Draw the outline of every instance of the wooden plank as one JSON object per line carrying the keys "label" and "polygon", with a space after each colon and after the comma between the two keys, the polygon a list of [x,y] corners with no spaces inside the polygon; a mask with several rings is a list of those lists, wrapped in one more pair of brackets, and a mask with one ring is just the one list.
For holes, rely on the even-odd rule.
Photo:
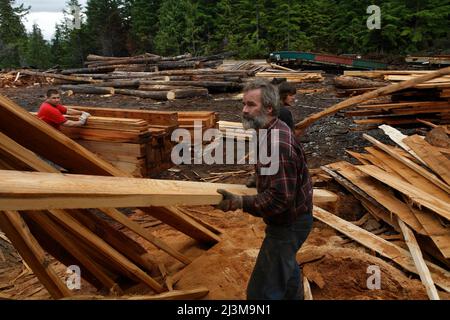
{"label": "wooden plank", "polygon": [[357,170],[361,166],[354,166],[346,162],[340,162],[325,166],[331,169],[335,170],[376,200],[388,210],[399,217],[413,229],[420,234],[427,235],[427,234],[418,220],[409,209],[408,206],[393,195],[389,188],[367,175]]}
{"label": "wooden plank", "polygon": [[246,195],[256,194],[256,190],[240,185],[222,184],[182,181],[112,177],[77,175],[67,175],[52,173],[26,172],[0,170],[0,210],[45,210],[54,208],[67,209],[110,207],[135,207],[158,206],[189,205],[216,205],[222,200],[222,196],[217,193],[217,189],[226,189],[237,194]]}
{"label": "wooden plank", "polygon": [[450,185],[450,160],[444,155],[435,147],[427,142],[418,135],[413,135],[402,140],[421,157],[426,164],[430,168],[443,179],[446,183]]}
{"label": "wooden plank", "polygon": [[[430,194],[450,203],[450,196],[444,191],[410,169],[397,160],[391,157],[385,153],[374,148],[367,148],[367,150],[394,170],[406,181],[414,185],[424,192]],[[436,215],[423,208],[420,210],[410,207],[410,209],[414,214],[444,257],[450,257],[450,234],[448,228],[444,227]]]}
{"label": "wooden plank", "polygon": [[386,125],[382,125],[378,127],[380,128],[386,135],[388,135],[390,139],[396,143],[396,144],[409,153],[418,161],[426,166],[426,163],[421,159],[419,155],[412,150],[408,145],[403,142],[404,139],[408,137],[408,136],[403,134],[398,130],[390,126]]}
{"label": "wooden plank", "polygon": [[128,217],[119,211],[113,208],[101,208],[102,212],[106,214],[113,219],[117,221],[125,226],[160,249],[164,251],[173,257],[185,264],[189,264],[193,261],[173,248],[163,241],[157,238],[147,230],[143,228],[137,223],[128,218]]}
{"label": "wooden plank", "polygon": [[[315,218],[335,229],[364,246],[393,261],[405,269],[416,274],[419,274],[412,257],[410,253],[402,248],[371,233],[318,207],[314,207],[313,213]],[[425,262],[429,269],[435,284],[447,292],[450,292],[450,273],[442,268],[430,262],[426,261]]]}
{"label": "wooden plank", "polygon": [[209,293],[208,289],[204,287],[194,289],[186,290],[175,290],[155,295],[138,295],[115,297],[109,297],[94,295],[84,295],[74,296],[63,300],[116,300],[139,301],[174,300],[187,300],[200,299],[204,297]]}
{"label": "wooden plank", "polygon": [[92,260],[81,248],[77,242],[71,241],[56,223],[51,220],[46,218],[43,213],[37,212],[33,212],[27,216],[46,230],[48,234],[69,252],[105,286],[111,293],[122,294],[121,290],[117,283],[109,277],[99,265]]}
{"label": "wooden plank", "polygon": [[23,109],[7,98],[0,95],[0,131],[27,149],[43,156],[53,162],[70,171],[80,173],[84,173],[96,175],[109,175],[126,176],[126,174],[117,169],[110,164],[98,158],[92,153],[41,120],[33,116]]}
{"label": "wooden plank", "polygon": [[146,273],[120,253],[110,246],[102,239],[92,233],[86,228],[74,219],[63,212],[59,210],[50,210],[49,213],[61,223],[78,235],[90,243],[99,250],[105,254],[113,261],[122,267],[128,273],[137,278],[159,294],[164,291],[163,287]]}
{"label": "wooden plank", "polygon": [[374,138],[366,134],[363,134],[363,137],[377,147],[386,152],[391,156],[424,177],[448,193],[450,193],[450,186],[442,181],[437,177],[425,169],[403,156],[394,151],[386,145],[380,142]]}
{"label": "wooden plank", "polygon": [[31,233],[18,212],[14,211],[5,211],[0,213],[0,226],[2,230],[11,241],[22,257],[25,261],[32,269],[35,274],[54,299],[58,299],[71,296],[72,294],[67,287],[52,268],[48,259],[45,255],[45,253]]}
{"label": "wooden plank", "polygon": [[440,300],[438,293],[435,286],[429,270],[423,258],[422,253],[413,232],[404,224],[405,223],[398,218],[398,222],[402,231],[405,241],[408,247],[421,280],[426,289],[428,295],[431,300]]}
{"label": "wooden plank", "polygon": [[182,208],[176,207],[152,207],[147,210],[143,211],[147,214],[152,216],[159,220],[164,219],[164,222],[170,226],[180,231],[201,242],[210,244],[214,244],[220,242],[221,238],[217,235],[190,217],[183,213]]}
{"label": "wooden plank", "polygon": [[358,169],[382,182],[399,191],[407,196],[416,203],[424,206],[430,209],[446,219],[450,221],[450,203],[445,202],[438,198],[431,195],[425,193],[414,185],[407,183],[399,179],[386,174],[385,172],[374,166],[364,165],[366,166],[357,166]]}

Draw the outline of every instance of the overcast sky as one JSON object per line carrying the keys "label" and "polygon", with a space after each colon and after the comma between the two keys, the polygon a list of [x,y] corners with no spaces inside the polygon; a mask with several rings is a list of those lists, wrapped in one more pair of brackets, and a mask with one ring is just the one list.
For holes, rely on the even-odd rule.
{"label": "overcast sky", "polygon": [[[31,6],[30,13],[24,18],[23,22],[27,30],[31,31],[33,23],[36,23],[42,31],[43,35],[46,40],[50,40],[54,34],[55,30],[55,24],[63,20],[63,16],[62,11],[65,7],[67,0],[16,0],[16,5],[24,4],[27,8],[27,6]],[[87,1],[88,0],[79,0],[79,3],[84,7]]]}

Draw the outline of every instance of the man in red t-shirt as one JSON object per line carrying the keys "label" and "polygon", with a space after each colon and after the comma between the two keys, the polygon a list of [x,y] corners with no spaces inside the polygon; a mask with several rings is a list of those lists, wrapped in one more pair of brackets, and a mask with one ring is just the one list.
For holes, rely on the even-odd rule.
{"label": "man in red t-shirt", "polygon": [[[45,102],[41,105],[37,115],[39,118],[55,128],[59,130],[61,125],[71,127],[77,127],[85,125],[87,120],[90,115],[89,113],[76,110],[75,109],[67,108],[60,104],[60,95],[58,91],[54,89],[47,90],[46,98],[47,97]],[[80,116],[78,121],[68,120],[64,117],[64,114],[71,115],[80,115]]]}

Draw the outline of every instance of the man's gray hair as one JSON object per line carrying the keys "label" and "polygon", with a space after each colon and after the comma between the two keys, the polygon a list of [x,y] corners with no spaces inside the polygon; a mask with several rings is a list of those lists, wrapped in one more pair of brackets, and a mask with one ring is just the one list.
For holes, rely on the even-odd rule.
{"label": "man's gray hair", "polygon": [[277,117],[279,113],[280,105],[280,100],[278,88],[272,84],[268,80],[262,79],[257,79],[251,82],[250,82],[244,87],[243,92],[245,93],[254,90],[261,89],[261,102],[264,109],[271,107],[273,111],[272,116]]}

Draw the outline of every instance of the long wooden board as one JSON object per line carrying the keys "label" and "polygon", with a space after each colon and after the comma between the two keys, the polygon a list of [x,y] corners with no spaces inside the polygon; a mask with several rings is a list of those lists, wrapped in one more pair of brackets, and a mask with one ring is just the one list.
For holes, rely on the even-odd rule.
{"label": "long wooden board", "polygon": [[[412,257],[410,253],[402,248],[371,233],[318,207],[314,207],[313,213],[315,218],[344,234],[364,246],[375,251],[381,255],[393,261],[407,270],[416,274],[419,274]],[[450,292],[450,273],[442,268],[430,262],[425,261],[429,269],[435,284],[447,292]]]}
{"label": "long wooden board", "polygon": [[427,194],[423,192],[415,186],[411,184],[405,182],[397,178],[388,175],[377,167],[373,166],[363,165],[365,166],[357,166],[358,169],[388,185],[404,194],[417,203],[428,208],[448,220],[450,220],[450,204],[442,200],[431,195]]}
{"label": "long wooden board", "polygon": [[68,175],[49,173],[25,172],[0,170],[0,210],[43,210],[55,208],[64,209],[114,207],[135,207],[158,206],[189,205],[210,205],[217,204],[222,200],[222,196],[217,193],[217,189],[224,189],[241,194],[255,194],[256,190],[240,185],[234,185],[194,182],[112,177],[104,177],[77,175]]}
{"label": "long wooden board", "polygon": [[398,199],[391,193],[389,188],[383,185],[368,175],[358,170],[359,166],[356,167],[346,162],[340,162],[326,166],[336,171],[346,178],[376,200],[383,206],[391,212],[398,216],[414,230],[421,234],[428,235],[418,220],[410,210],[407,205]]}
{"label": "long wooden board", "polygon": [[450,185],[450,160],[444,155],[439,151],[439,149],[430,144],[423,139],[417,135],[411,135],[402,141],[415,151],[426,164],[448,184]]}

